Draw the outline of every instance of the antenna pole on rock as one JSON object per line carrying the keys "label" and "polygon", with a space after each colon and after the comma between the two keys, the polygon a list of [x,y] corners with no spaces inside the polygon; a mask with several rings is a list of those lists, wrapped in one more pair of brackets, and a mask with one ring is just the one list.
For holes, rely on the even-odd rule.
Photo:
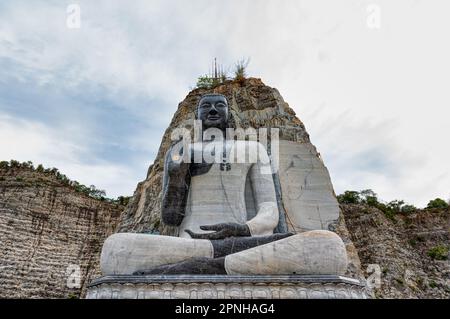
{"label": "antenna pole on rock", "polygon": [[217,64],[217,60],[218,59],[214,58],[214,78],[217,79],[218,79]]}

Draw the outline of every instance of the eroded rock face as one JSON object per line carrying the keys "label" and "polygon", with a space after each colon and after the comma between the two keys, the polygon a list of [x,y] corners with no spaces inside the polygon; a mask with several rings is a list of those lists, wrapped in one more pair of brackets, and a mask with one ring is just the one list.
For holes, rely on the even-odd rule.
{"label": "eroded rock face", "polygon": [[416,212],[404,215],[397,214],[392,219],[388,218],[378,209],[364,205],[341,205],[351,238],[357,249],[362,265],[362,269],[366,270],[369,265],[374,264],[380,266],[381,276],[381,286],[375,289],[375,293],[378,298],[450,298],[450,264],[448,259],[438,260],[431,258],[428,254],[430,250],[436,247],[450,247],[450,209],[420,210]]}
{"label": "eroded rock face", "polygon": [[[171,134],[174,129],[182,127],[190,129],[193,127],[196,107],[201,96],[207,93],[220,93],[227,97],[232,118],[231,125],[236,128],[275,128],[279,130],[279,170],[275,182],[279,202],[279,206],[285,226],[284,230],[299,233],[310,230],[334,230],[343,238],[349,253],[349,275],[360,277],[358,257],[346,231],[345,223],[340,216],[340,212],[329,174],[316,149],[311,143],[303,123],[296,117],[295,113],[283,99],[277,90],[267,86],[259,79],[250,78],[241,83],[229,81],[211,90],[201,89],[194,90],[180,103],[169,127],[164,134],[158,154],[153,165],[149,168],[147,179],[139,183],[130,203],[121,218],[119,232],[140,232],[159,233],[165,235],[177,235],[177,230],[162,224],[160,220],[160,213],[164,157],[172,143]],[[274,147],[269,131],[270,148]],[[251,201],[247,205],[247,210],[252,210]]]}
{"label": "eroded rock face", "polygon": [[[84,296],[86,287],[89,282],[100,275],[99,268],[99,256],[103,242],[116,228],[123,207],[100,201],[79,193],[70,187],[62,185],[53,175],[41,173],[26,168],[0,169],[0,298],[78,298]],[[80,266],[80,288],[72,288],[67,287],[68,271],[73,270]]]}

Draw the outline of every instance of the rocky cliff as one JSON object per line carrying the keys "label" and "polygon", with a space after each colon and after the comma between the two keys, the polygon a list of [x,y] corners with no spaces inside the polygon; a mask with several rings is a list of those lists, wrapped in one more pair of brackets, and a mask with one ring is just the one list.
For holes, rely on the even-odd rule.
{"label": "rocky cliff", "polygon": [[[310,140],[304,126],[276,89],[266,86],[258,79],[248,79],[242,82],[228,81],[212,90],[202,89],[192,90],[180,104],[163,138],[157,157],[148,170],[147,178],[139,184],[132,199],[127,207],[92,198],[57,178],[56,174],[41,172],[27,168],[0,168],[0,274],[0,298],[63,298],[84,296],[86,285],[94,278],[100,276],[98,268],[100,251],[105,238],[114,232],[144,232],[170,234],[173,230],[160,224],[160,203],[164,155],[171,143],[170,134],[173,128],[188,125],[192,122],[195,107],[200,96],[212,91],[224,94],[229,99],[235,127],[279,127],[281,139],[308,146],[301,155],[308,158],[308,163],[324,173],[324,166]],[[381,273],[381,287],[374,290],[376,296],[382,298],[450,298],[450,273],[448,260],[437,258],[431,253],[439,247],[449,247],[449,210],[424,210],[388,218],[378,209],[364,205],[348,205],[340,206],[341,214],[337,223],[328,225],[343,238],[350,258],[348,275],[359,278],[371,263],[379,265]],[[76,266],[80,267],[80,288],[69,288],[66,283]],[[296,188],[290,188],[288,193],[298,196]],[[302,161],[296,161],[295,165],[301,168]],[[313,170],[307,170],[309,177]]]}
{"label": "rocky cliff", "polygon": [[[98,270],[99,256],[104,239],[115,231],[123,206],[112,204],[91,198],[58,180],[54,174],[41,172],[28,168],[1,168],[0,176],[0,298],[77,298],[84,295],[86,286],[90,280],[100,275]],[[76,277],[79,266],[79,287],[78,289]]]}
{"label": "rocky cliff", "polygon": [[450,209],[434,209],[418,210],[412,213],[398,214],[389,218],[379,209],[365,205],[354,205],[348,204],[341,206],[351,238],[358,252],[364,271],[371,264],[379,265],[381,273],[381,286],[375,289],[375,295],[379,298],[450,298],[450,266],[448,252],[450,245]]}

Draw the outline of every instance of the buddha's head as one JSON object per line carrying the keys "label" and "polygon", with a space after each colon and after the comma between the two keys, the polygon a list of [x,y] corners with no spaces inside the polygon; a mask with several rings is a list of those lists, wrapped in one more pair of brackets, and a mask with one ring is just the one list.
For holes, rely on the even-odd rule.
{"label": "buddha's head", "polygon": [[220,94],[204,94],[201,98],[198,104],[197,109],[197,118],[202,121],[203,129],[214,128],[224,129],[227,128],[229,116],[229,111],[228,104],[227,100],[225,96]]}

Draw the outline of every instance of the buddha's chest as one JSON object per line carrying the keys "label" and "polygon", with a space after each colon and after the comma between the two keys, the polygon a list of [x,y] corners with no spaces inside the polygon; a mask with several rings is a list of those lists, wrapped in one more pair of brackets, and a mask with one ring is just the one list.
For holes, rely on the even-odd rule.
{"label": "buddha's chest", "polygon": [[243,164],[234,163],[230,164],[212,164],[207,171],[201,174],[193,175],[191,178],[190,193],[192,198],[197,198],[200,196],[210,197],[214,194],[213,198],[218,198],[222,196],[232,195],[233,199],[236,200],[242,195],[244,195],[246,179],[250,168],[250,164]]}

